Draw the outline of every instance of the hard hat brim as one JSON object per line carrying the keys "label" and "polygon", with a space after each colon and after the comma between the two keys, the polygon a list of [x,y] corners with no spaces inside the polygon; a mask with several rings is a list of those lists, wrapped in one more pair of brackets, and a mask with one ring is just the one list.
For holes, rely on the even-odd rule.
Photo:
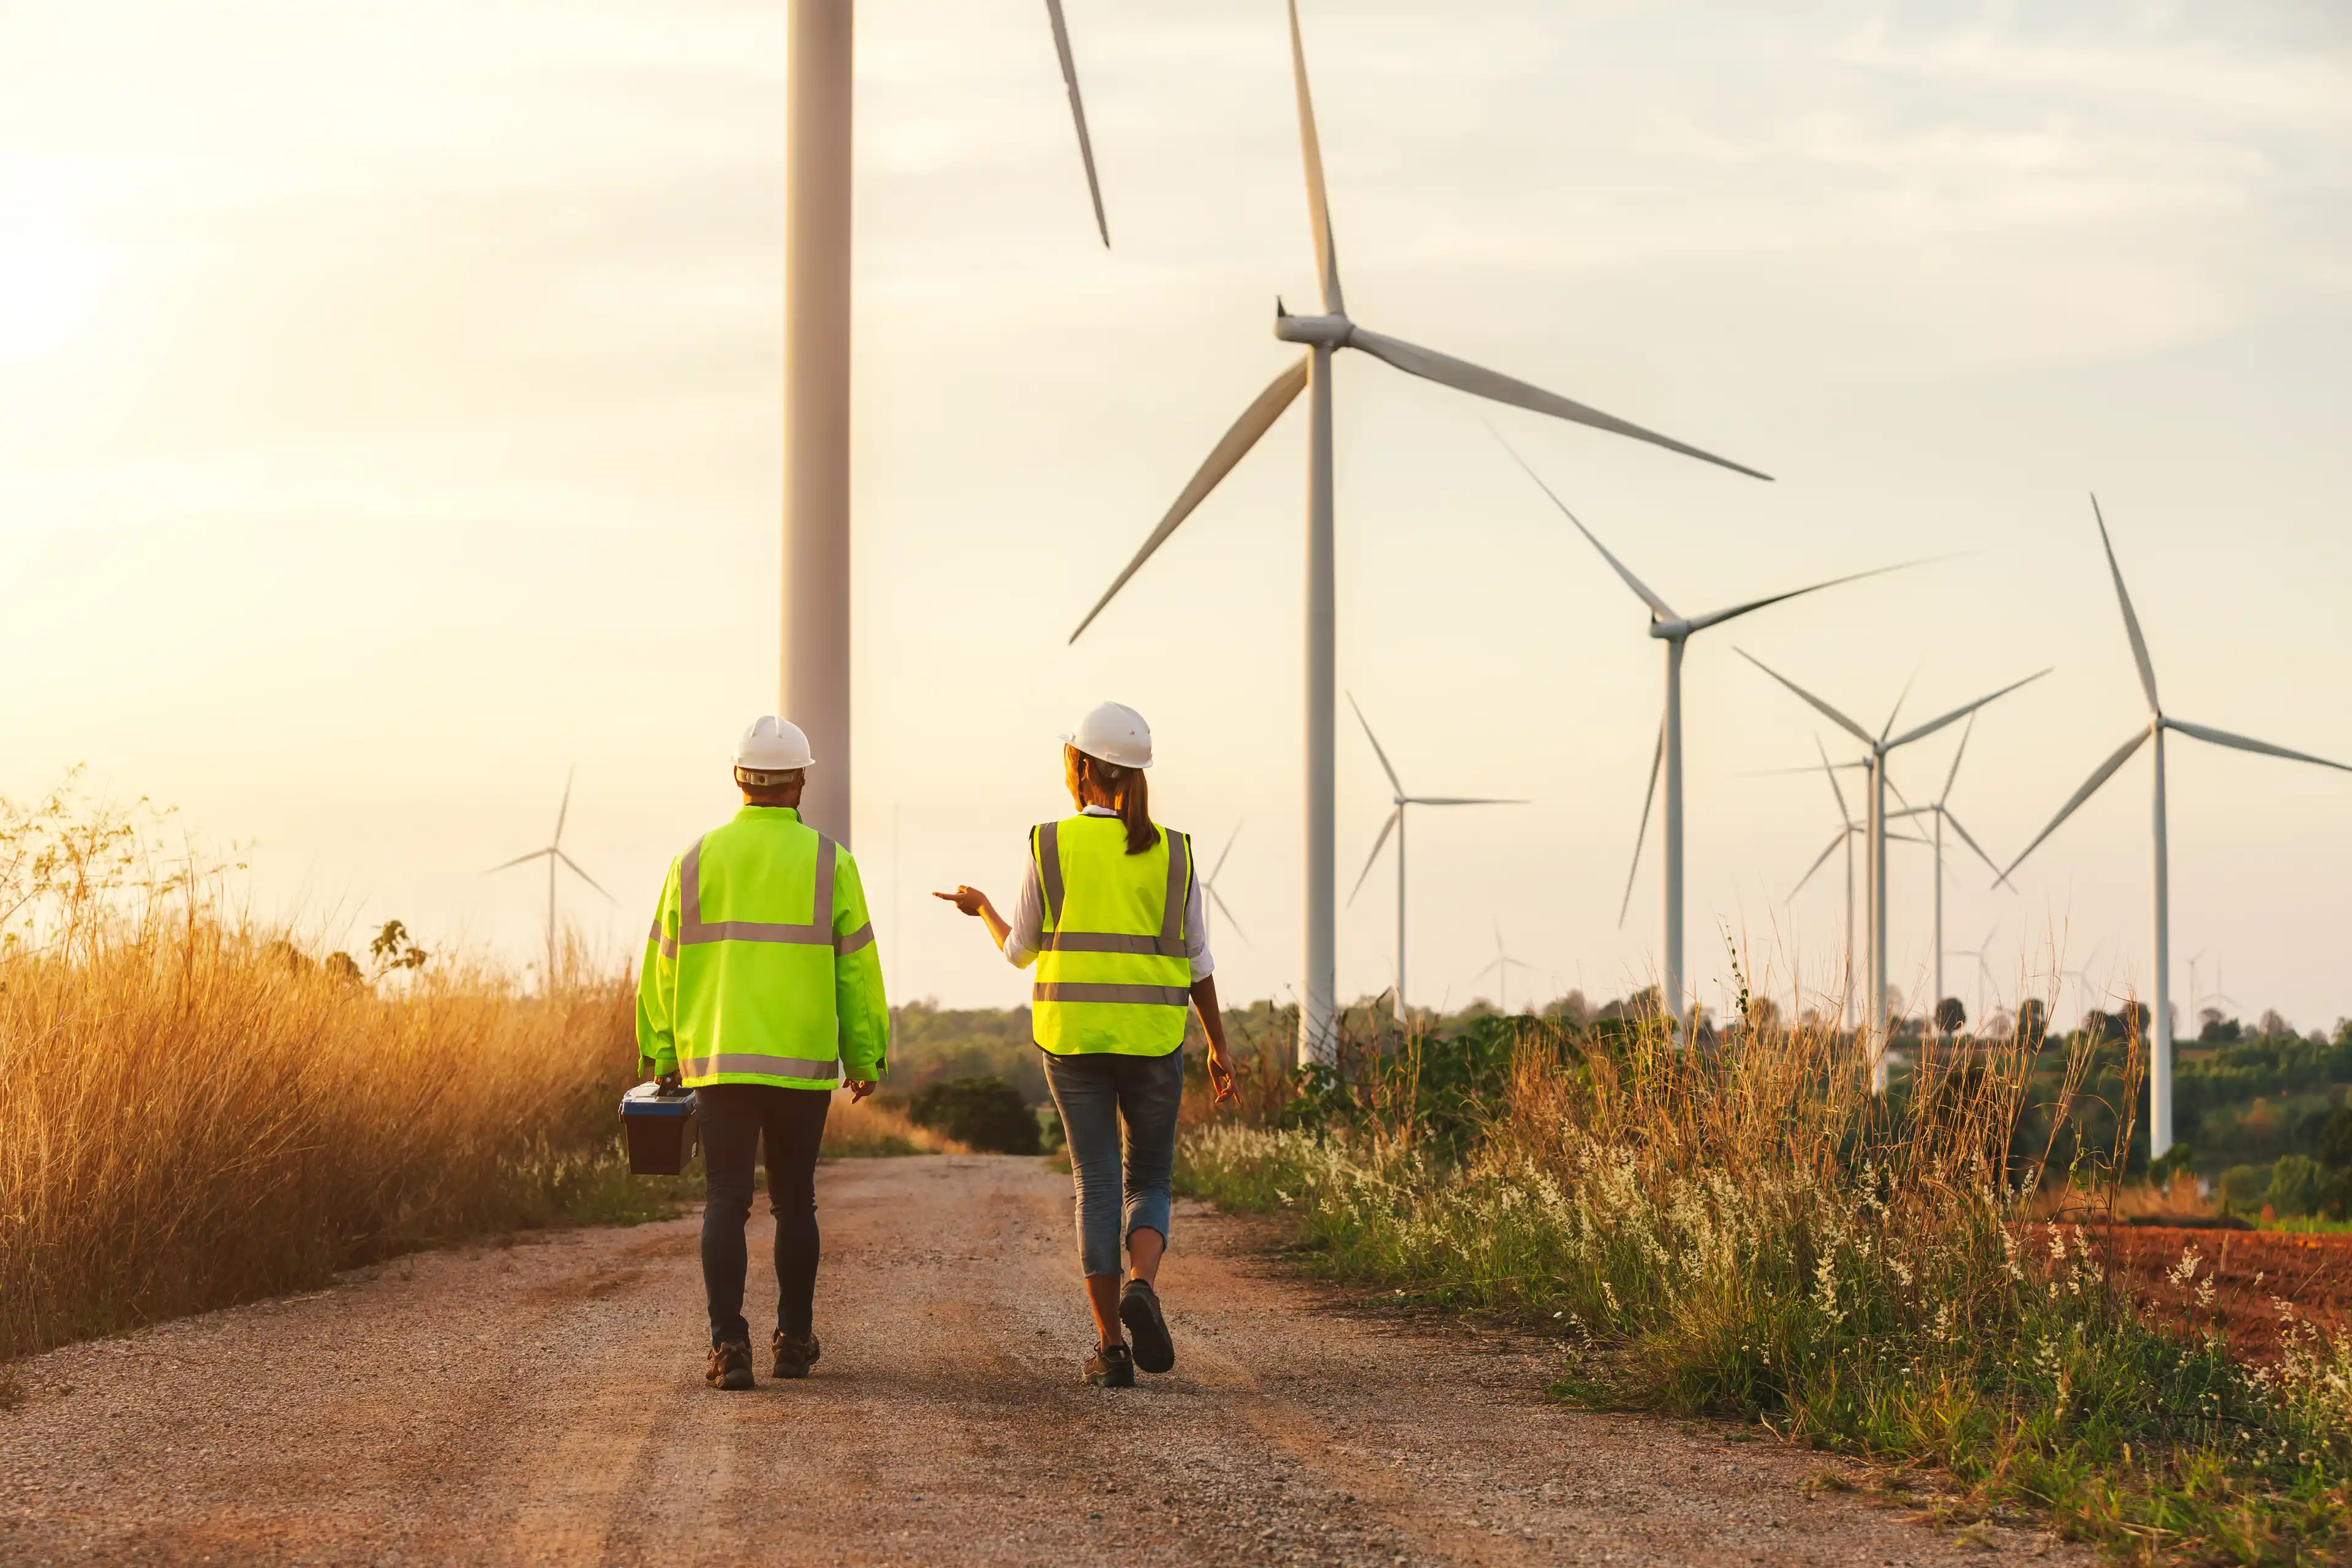
{"label": "hard hat brim", "polygon": [[1115,758],[1104,757],[1094,752],[1089,751],[1071,733],[1064,733],[1059,737],[1063,743],[1079,751],[1084,754],[1116,766],[1134,768],[1139,771],[1148,771],[1153,764],[1149,761],[1139,763],[1120,761]]}

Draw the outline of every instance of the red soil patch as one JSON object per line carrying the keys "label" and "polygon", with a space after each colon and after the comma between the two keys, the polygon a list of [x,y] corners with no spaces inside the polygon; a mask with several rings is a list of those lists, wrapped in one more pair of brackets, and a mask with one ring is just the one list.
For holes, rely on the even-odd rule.
{"label": "red soil patch", "polygon": [[[2352,1323],[2352,1235],[2240,1231],[2118,1226],[2091,1231],[2093,1248],[2111,1247],[2115,1267],[2141,1300],[2163,1317],[2195,1331],[2216,1326],[2226,1332],[2234,1354],[2260,1362],[2275,1357],[2284,1320],[2275,1302],[2285,1301],[2297,1317],[2340,1331]],[[2173,1282],[2185,1255],[2193,1248],[2200,1260],[2185,1284]],[[2200,1300],[2206,1284],[2211,1284],[2210,1300]]]}

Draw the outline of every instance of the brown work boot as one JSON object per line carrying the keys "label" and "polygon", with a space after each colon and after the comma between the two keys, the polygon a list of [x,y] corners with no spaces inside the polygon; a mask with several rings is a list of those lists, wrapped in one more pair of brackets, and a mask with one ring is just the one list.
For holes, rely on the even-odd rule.
{"label": "brown work boot", "polygon": [[751,1348],[748,1342],[728,1342],[712,1347],[705,1380],[713,1386],[725,1391],[749,1390],[754,1386],[754,1373]]}
{"label": "brown work boot", "polygon": [[810,1367],[820,1358],[821,1347],[813,1328],[806,1335],[790,1335],[780,1329],[775,1332],[772,1344],[773,1359],[772,1376],[778,1379],[802,1379],[808,1376]]}

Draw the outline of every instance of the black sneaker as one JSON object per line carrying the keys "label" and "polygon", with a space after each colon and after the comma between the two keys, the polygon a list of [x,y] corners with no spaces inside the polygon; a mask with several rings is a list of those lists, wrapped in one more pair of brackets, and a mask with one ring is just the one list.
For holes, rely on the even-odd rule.
{"label": "black sneaker", "polygon": [[1135,1360],[1124,1343],[1111,1346],[1098,1346],[1085,1363],[1084,1381],[1090,1385],[1099,1387],[1132,1387],[1135,1384]]}
{"label": "black sneaker", "polygon": [[791,1335],[779,1329],[772,1341],[772,1377],[779,1379],[802,1379],[809,1376],[809,1368],[820,1358],[821,1347],[813,1328],[806,1335]]}
{"label": "black sneaker", "polygon": [[706,1380],[713,1386],[728,1392],[752,1389],[755,1381],[751,1346],[748,1342],[730,1342],[712,1347]]}
{"label": "black sneaker", "polygon": [[1175,1352],[1154,1288],[1150,1282],[1132,1279],[1123,1286],[1118,1314],[1132,1341],[1134,1363],[1145,1372],[1158,1374],[1170,1371],[1174,1363]]}

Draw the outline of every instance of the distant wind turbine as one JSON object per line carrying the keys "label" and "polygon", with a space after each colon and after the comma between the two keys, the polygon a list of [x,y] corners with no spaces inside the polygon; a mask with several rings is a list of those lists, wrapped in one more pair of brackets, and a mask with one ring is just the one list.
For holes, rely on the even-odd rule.
{"label": "distant wind turbine", "polygon": [[[1842,827],[1787,895],[1791,901],[1830,858],[1843,848],[1844,855],[1843,881],[1843,963],[1840,1008],[1842,1016],[1852,1013],[1853,1005],[1853,983],[1855,975],[1853,845],[1857,837],[1866,837],[1866,825],[1853,818],[1836,775],[1839,764],[1831,763],[1817,736],[1816,746],[1821,757],[1820,770],[1832,788]],[[1888,838],[1924,844],[1927,840],[1889,831]],[[1849,768],[1867,769],[1866,762],[1843,764]],[[1811,773],[1812,768],[1772,771]]]}
{"label": "distant wind turbine", "polygon": [[1649,637],[1665,642],[1665,675],[1664,712],[1629,878],[1627,905],[1646,837],[1646,827],[1664,772],[1664,810],[1663,826],[1664,928],[1662,988],[1669,1016],[1678,1034],[1687,1027],[1689,1005],[1684,966],[1684,754],[1682,716],[1682,672],[1686,643],[1692,635],[1790,599],[1900,569],[1904,563],[1855,573],[1693,616],[1681,616],[1609,551],[1507,440],[1506,449],[1650,612]]}
{"label": "distant wind turbine", "polygon": [[567,773],[567,781],[550,844],[490,868],[482,875],[487,876],[544,858],[548,863],[548,899],[546,922],[546,985],[552,989],[556,973],[557,924],[557,869],[559,862],[610,901],[617,901],[561,848],[561,839],[565,825],[575,768]]}
{"label": "distant wind turbine", "polygon": [[1289,0],[1289,36],[1311,230],[1322,315],[1291,316],[1277,298],[1274,333],[1280,341],[1307,346],[1308,353],[1278,374],[1216,444],[1146,541],[1072,634],[1073,642],[1297,398],[1310,386],[1307,468],[1305,700],[1304,969],[1298,1037],[1299,1061],[1327,1059],[1335,1046],[1335,761],[1336,693],[1332,358],[1341,349],[1354,347],[1410,374],[1472,395],[1640,440],[1759,479],[1769,476],[1496,372],[1358,326],[1346,313],[1296,3]]}
{"label": "distant wind turbine", "polygon": [[1237,821],[1224,846],[1212,868],[1202,881],[1203,890],[1218,913],[1222,914],[1246,943],[1250,941],[1241,924],[1234,915],[1217,889],[1216,879],[1222,872],[1243,825]]}
{"label": "distant wind turbine", "polygon": [[1974,958],[1975,962],[1977,1003],[1976,1018],[1980,1029],[1986,1016],[1985,999],[1989,982],[1992,982],[1992,991],[1997,1003],[1999,999],[1999,984],[1993,978],[1989,962],[1992,941],[1998,931],[1998,922],[1986,932],[1978,950],[1955,950],[1956,955]]}
{"label": "distant wind turbine", "polygon": [[1887,1079],[1886,1045],[1889,1032],[1886,1004],[1888,956],[1885,846],[1887,839],[1887,761],[1894,752],[1936,732],[2050,672],[2045,668],[1896,736],[1890,736],[1903,700],[1899,698],[1884,728],[1875,735],[1823,700],[1740,649],[1741,656],[1862,742],[1867,748],[1869,782],[1866,802],[1868,863],[1866,877],[1868,918],[1869,973],[1865,1038],[1874,1092],[1884,1092]]}
{"label": "distant wind turbine", "polygon": [[1507,984],[1508,970],[1515,968],[1534,972],[1535,967],[1507,955],[1497,920],[1494,924],[1496,957],[1474,975],[1473,984],[1490,973],[1496,975],[1498,994],[1497,1009],[1506,1015],[1509,1013],[1507,1003]]}
{"label": "distant wind turbine", "polygon": [[1406,814],[1408,806],[1455,806],[1528,804],[1524,799],[1416,796],[1409,795],[1350,692],[1348,699],[1392,787],[1392,810],[1374,843],[1349,901],[1352,903],[1393,831],[1397,841],[1397,942],[1394,990],[1397,1017],[1406,1016]]}
{"label": "distant wind turbine", "polygon": [[1995,873],[1997,886],[2007,883],[2006,876],[1948,808],[1948,802],[1977,719],[1972,713],[1957,746],[1942,793],[1926,806],[1909,806],[1890,815],[1900,817],[1934,816],[1935,879],[1934,895],[1935,998],[1929,1012],[1945,997],[1944,896],[1944,828],[1948,823],[1968,847]]}
{"label": "distant wind turbine", "polygon": [[2008,868],[2011,872],[2143,745],[2153,741],[2153,980],[2155,995],[2152,1024],[2149,1117],[2152,1159],[2160,1157],[2173,1142],[2173,1029],[2169,997],[2168,865],[2164,736],[2168,730],[2218,745],[2351,773],[2352,766],[2168,716],[2161,709],[2150,656],[2094,494],[2094,513],[2149,713],[2147,724],[2100,765]]}

